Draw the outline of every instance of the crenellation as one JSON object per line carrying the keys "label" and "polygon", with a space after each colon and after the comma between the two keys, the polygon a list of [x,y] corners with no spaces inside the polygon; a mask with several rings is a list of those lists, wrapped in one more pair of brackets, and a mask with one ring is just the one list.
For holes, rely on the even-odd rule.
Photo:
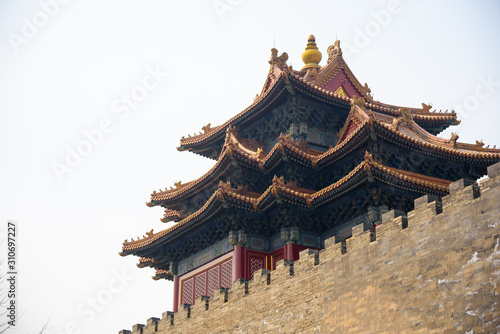
{"label": "crenellation", "polygon": [[333,237],[328,239],[325,242],[325,249],[321,250],[320,252],[320,256],[323,257],[328,253],[330,256],[335,257],[339,257],[347,253],[346,241],[345,240],[337,241],[336,243],[337,237]]}
{"label": "crenellation", "polygon": [[155,317],[150,317],[152,318],[147,319],[146,325],[143,329],[144,334],[154,333],[157,332],[160,319]]}
{"label": "crenellation", "polygon": [[499,162],[487,167],[487,173],[488,177],[492,179],[496,178],[500,178],[500,162]]}
{"label": "crenellation", "polygon": [[361,235],[366,231],[370,229],[369,227],[365,226],[365,224],[359,224],[353,227],[352,228],[352,237],[354,238]]}
{"label": "crenellation", "polygon": [[340,241],[339,239],[338,241],[336,236],[332,236],[324,240],[324,245],[325,249],[330,247],[334,245],[336,243]]}
{"label": "crenellation", "polygon": [[131,334],[131,331],[129,330],[121,330],[120,329],[119,334]]}
{"label": "crenellation", "polygon": [[314,266],[320,265],[319,264],[319,250],[315,249],[308,249],[308,256],[312,256],[311,257],[313,260]]}
{"label": "crenellation", "polygon": [[[369,229],[365,231],[362,225],[357,226],[353,227],[353,233],[352,237],[346,240],[346,248],[348,253],[355,251],[359,249],[363,249],[367,247],[371,242],[375,240],[375,235],[374,231]],[[361,228],[358,227],[361,226]]]}
{"label": "crenellation", "polygon": [[161,318],[157,323],[157,331],[153,332],[156,333],[166,333],[166,331],[170,326],[171,328],[171,323],[169,319],[165,319]]}
{"label": "crenellation", "polygon": [[449,185],[450,195],[451,197],[456,196],[461,194],[463,190],[474,183],[475,182],[471,179],[461,179],[454,182]]}
{"label": "crenellation", "polygon": [[154,317],[150,317],[152,318],[148,318],[146,324],[146,326],[150,326],[153,325],[159,321],[161,319]]}
{"label": "crenellation", "polygon": [[227,303],[229,298],[228,296],[229,290],[228,288],[221,288],[219,289],[220,293],[219,298],[220,296],[221,300],[223,303]]}
{"label": "crenellation", "polygon": [[276,265],[275,270],[271,272],[271,282],[281,281],[283,280],[290,275],[290,268],[286,266],[285,267],[285,262],[286,261],[282,260],[276,263]]}
{"label": "crenellation", "polygon": [[248,293],[249,292],[248,287],[248,280],[244,279],[239,279],[233,282],[233,286],[228,292],[228,300],[231,304],[234,300],[238,300],[240,298],[245,297]]}
{"label": "crenellation", "polygon": [[270,280],[271,275],[270,277],[271,270],[265,269],[260,269],[254,273],[254,278],[249,283],[249,288],[248,286],[249,291],[258,287],[269,285],[271,281]]}
{"label": "crenellation", "polygon": [[457,207],[465,205],[470,202],[474,200],[479,198],[481,194],[481,190],[479,186],[469,179],[462,179],[457,181],[450,184],[450,194],[442,198],[442,205],[443,211],[449,210],[452,211],[456,210]]}
{"label": "crenellation", "polygon": [[[422,228],[426,226],[434,217],[442,213],[442,200],[433,196],[427,196],[427,195],[415,200],[415,209],[407,213],[407,221],[402,226],[403,229],[409,226],[412,228]],[[416,200],[420,200],[418,204]]]}
{"label": "crenellation", "polygon": [[491,189],[493,189],[499,186],[500,186],[500,163],[496,164],[488,167],[488,177],[480,182],[481,187],[481,193],[484,193]]}
{"label": "crenellation", "polygon": [[[174,324],[175,313],[171,311],[164,312],[166,313],[166,318],[165,318],[169,323],[170,326],[173,326]],[[163,314],[162,315],[163,317]]]}
{"label": "crenellation", "polygon": [[190,314],[198,314],[201,312],[205,311],[206,305],[206,303],[203,297],[205,296],[198,296],[195,300],[194,304],[190,306]]}
{"label": "crenellation", "polygon": [[301,274],[313,268],[319,264],[319,252],[317,251],[313,251],[309,249],[308,249],[301,251],[299,254],[299,259],[294,262],[294,269],[295,273]]}
{"label": "crenellation", "polygon": [[420,213],[418,212],[423,211],[432,210],[432,213],[435,215],[442,213],[442,204],[441,199],[433,195],[431,195],[427,194],[423,196],[414,200],[414,210],[410,212],[408,212],[408,217],[410,217],[410,214],[414,215]]}
{"label": "crenellation", "polygon": [[186,319],[190,319],[191,317],[191,313],[192,305],[187,303],[183,303],[185,304],[182,304],[182,311],[177,313],[183,313],[183,317],[182,315],[179,320]]}
{"label": "crenellation", "polygon": [[309,256],[310,252],[310,249],[305,249],[299,252],[299,259],[301,259],[307,256]]}
{"label": "crenellation", "polygon": [[210,298],[211,300],[210,296],[202,296],[201,298],[202,304],[204,308],[205,311],[209,310],[210,306]]}
{"label": "crenellation", "polygon": [[394,234],[399,232],[404,229],[408,226],[408,215],[402,211],[398,210],[392,210],[387,212],[382,215],[382,224],[377,227],[376,231],[377,239],[385,239]]}
{"label": "crenellation", "polygon": [[383,214],[382,215],[382,224],[387,224],[385,223],[393,222],[394,219],[400,216],[406,216],[405,212],[404,212],[400,210],[391,210]]}
{"label": "crenellation", "polygon": [[294,276],[295,272],[294,270],[295,266],[294,263],[295,261],[287,259],[285,259],[283,260],[284,264],[284,267],[288,269],[288,276]]}
{"label": "crenellation", "polygon": [[143,328],[146,326],[143,324],[136,324],[132,326],[132,333],[135,334],[143,334]]}

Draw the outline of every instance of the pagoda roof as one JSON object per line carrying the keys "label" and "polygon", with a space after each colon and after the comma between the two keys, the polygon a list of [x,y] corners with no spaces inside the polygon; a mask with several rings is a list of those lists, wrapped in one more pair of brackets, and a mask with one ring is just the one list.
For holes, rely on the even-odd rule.
{"label": "pagoda roof", "polygon": [[[500,161],[500,149],[483,148],[480,142],[475,144],[457,143],[458,135],[453,134],[451,139],[443,139],[429,133],[415,122],[412,118],[413,114],[406,110],[401,110],[398,118],[368,110],[362,105],[362,101],[357,100],[359,104],[354,103],[344,126],[339,133],[339,141],[325,153],[308,148],[306,142],[299,142],[292,140],[290,136],[280,135],[278,141],[267,154],[264,150],[264,143],[254,141],[238,137],[237,132],[234,128],[229,128],[226,132],[226,139],[220,156],[216,164],[206,173],[196,180],[183,184],[178,183],[176,188],[158,192],[153,192],[148,206],[174,204],[192,196],[207,187],[214,187],[231,166],[231,161],[236,160],[250,168],[262,171],[270,172],[281,162],[284,155],[299,163],[312,168],[324,168],[356,149],[372,137],[383,137],[400,145],[423,151],[424,153],[456,161],[480,164]],[[162,221],[179,220],[185,217],[178,211],[167,209]]]}
{"label": "pagoda roof", "polygon": [[160,263],[157,259],[153,258],[142,257],[139,259],[139,263],[137,265],[138,268],[151,267],[152,267],[159,264]]}
{"label": "pagoda roof", "polygon": [[[367,84],[362,85],[354,75],[343,58],[339,40],[334,45],[329,47],[329,58],[326,65],[320,68],[310,68],[297,71],[285,63],[287,57],[281,58],[276,56],[278,51],[273,48],[270,68],[262,90],[251,105],[221,125],[211,128],[210,125],[203,127],[203,133],[185,138],[181,138],[179,150],[199,150],[215,142],[223,140],[226,129],[236,126],[242,127],[254,120],[264,113],[282,97],[288,94],[295,95],[299,93],[325,103],[345,107],[354,100],[360,97],[364,98],[364,106],[376,112],[396,117],[401,106],[392,105],[375,101],[371,95],[371,91]],[[422,103],[422,108],[413,108],[403,107],[412,113],[414,121],[422,127],[430,130],[439,126],[443,129],[451,125],[456,125],[460,123],[455,112],[438,112],[432,111],[430,106]]]}
{"label": "pagoda roof", "polygon": [[443,196],[449,193],[449,185],[452,181],[436,178],[385,166],[373,159],[371,154],[366,152],[365,159],[343,178],[318,191],[298,187],[296,182],[285,183],[283,178],[275,177],[269,187],[261,194],[249,191],[244,186],[237,189],[232,188],[230,183],[220,182],[218,188],[201,208],[171,227],[157,233],[151,233],[142,239],[123,243],[121,256],[133,254],[153,248],[169,240],[182,233],[192,230],[205,221],[224,211],[226,203],[239,208],[256,212],[265,212],[275,205],[278,199],[301,207],[312,208],[321,206],[342,196],[366,182],[378,181],[400,189],[423,193],[428,193]]}

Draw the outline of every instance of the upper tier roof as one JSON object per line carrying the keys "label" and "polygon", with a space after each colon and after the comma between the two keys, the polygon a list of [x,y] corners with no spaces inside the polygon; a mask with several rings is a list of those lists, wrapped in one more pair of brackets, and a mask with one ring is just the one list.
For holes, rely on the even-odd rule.
{"label": "upper tier roof", "polygon": [[[283,97],[290,94],[295,95],[299,93],[319,101],[329,104],[347,107],[350,102],[359,97],[364,98],[364,106],[376,112],[396,117],[401,106],[396,106],[375,101],[367,84],[362,85],[354,75],[342,57],[342,53],[339,40],[333,45],[328,48],[328,61],[323,67],[306,66],[298,71],[287,65],[288,54],[284,53],[278,57],[278,51],[273,48],[270,62],[270,68],[262,90],[251,105],[221,125],[211,128],[210,125],[204,127],[202,134],[185,138],[181,138],[179,150],[188,150],[199,152],[214,143],[224,140],[225,131],[232,126],[244,127],[256,120],[258,116],[267,113],[272,106]],[[422,108],[406,108],[412,115],[415,122],[432,134],[436,134],[451,125],[456,125],[460,123],[455,112],[431,112],[431,106],[422,103]]]}

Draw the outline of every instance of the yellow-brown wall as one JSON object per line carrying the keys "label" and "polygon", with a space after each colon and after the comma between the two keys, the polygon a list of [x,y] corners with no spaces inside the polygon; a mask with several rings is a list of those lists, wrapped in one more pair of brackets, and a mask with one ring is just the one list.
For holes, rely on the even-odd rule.
{"label": "yellow-brown wall", "polygon": [[208,303],[209,309],[205,311],[205,301],[197,300],[190,310],[180,310],[173,318],[165,312],[161,319],[149,318],[146,326],[134,325],[132,331],[123,330],[119,333],[165,334],[169,333],[472,333],[500,333],[500,163],[488,168],[489,179],[481,182],[480,195],[474,194],[472,185],[464,188],[463,181],[457,181],[450,186],[451,194],[442,199],[442,213],[437,213],[436,204],[426,196],[415,201],[415,210],[404,217],[393,211],[384,214],[382,223],[375,232],[363,231],[362,225],[353,228],[353,236],[345,244],[327,240],[325,249],[319,253],[319,265],[314,254],[303,251],[293,267],[294,274],[290,276],[290,267],[285,267],[283,261],[279,262],[276,270],[270,273],[270,285],[266,273],[260,274],[248,283],[236,283],[228,293],[226,303],[224,293],[217,293]]}

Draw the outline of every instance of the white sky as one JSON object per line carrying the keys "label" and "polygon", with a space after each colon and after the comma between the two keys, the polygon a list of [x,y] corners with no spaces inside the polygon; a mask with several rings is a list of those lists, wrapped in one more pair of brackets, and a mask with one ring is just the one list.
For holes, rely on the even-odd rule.
{"label": "white sky", "polygon": [[[218,125],[249,105],[264,83],[273,40],[280,53],[286,50],[295,69],[302,67],[301,54],[311,33],[315,34],[325,64],[327,47],[338,37],[349,65],[361,83],[368,82],[376,100],[418,108],[422,102],[432,102],[437,109],[462,108],[462,125],[453,128],[464,143],[482,139],[486,144],[499,145],[500,65],[499,27],[500,4],[496,1],[401,1],[395,11],[388,1],[282,1],[208,0],[171,2],[154,0],[67,1],[46,22],[40,5],[51,1],[0,1],[0,232],[5,233],[8,219],[18,223],[18,303],[23,313],[13,333],[36,333],[49,318],[49,333],[116,333],[172,308],[172,283],[164,281],[153,281],[154,269],[137,269],[138,258],[118,256],[124,239],[141,235],[153,228],[157,231],[168,227],[161,223],[162,209],[145,207],[152,189],[164,188],[179,180],[186,182],[204,174],[213,164],[211,160],[185,152],[176,152],[180,137],[200,130],[206,124]],[[59,179],[53,169],[53,163],[64,164],[69,151],[85,144],[84,132],[96,129],[103,120],[110,122],[111,130],[90,147],[92,151]],[[148,79],[150,91],[126,116],[122,94],[138,93],[148,69],[169,73],[159,84]],[[113,277],[123,271],[127,277],[122,284]],[[40,27],[30,31],[28,24],[34,17]],[[0,258],[5,258],[6,246],[4,241],[0,249]],[[367,31],[370,35],[363,41],[359,31]],[[22,42],[13,48],[12,35]],[[451,129],[440,134],[448,139]]]}

